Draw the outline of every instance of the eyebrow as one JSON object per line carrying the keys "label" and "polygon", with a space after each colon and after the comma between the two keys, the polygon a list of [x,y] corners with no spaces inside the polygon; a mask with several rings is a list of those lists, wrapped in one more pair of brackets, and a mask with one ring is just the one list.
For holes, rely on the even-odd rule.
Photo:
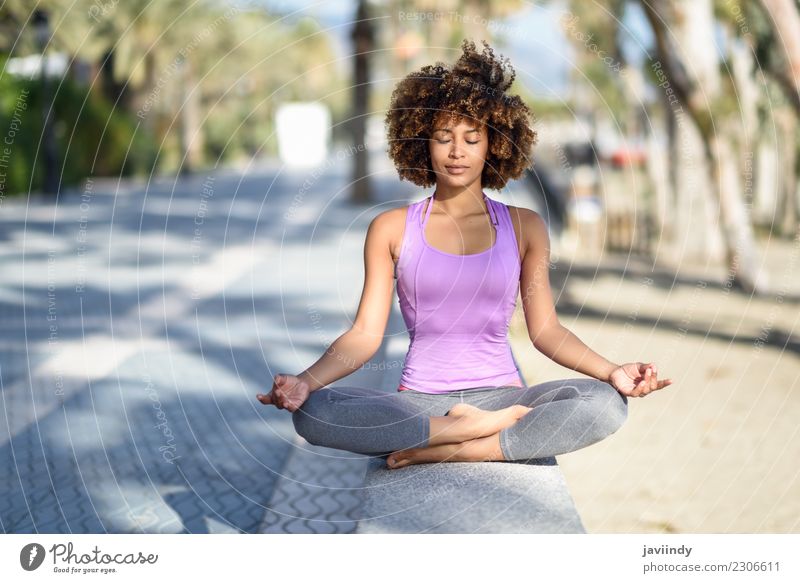
{"label": "eyebrow", "polygon": [[[435,132],[439,131],[453,133],[451,129],[445,128],[438,128],[434,129],[434,133]],[[475,128],[466,131],[465,133],[478,132],[479,132],[479,129]]]}

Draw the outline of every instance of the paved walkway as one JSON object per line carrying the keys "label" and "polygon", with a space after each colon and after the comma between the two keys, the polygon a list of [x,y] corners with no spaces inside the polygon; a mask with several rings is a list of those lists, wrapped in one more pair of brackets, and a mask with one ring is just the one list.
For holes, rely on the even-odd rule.
{"label": "paved walkway", "polygon": [[[289,413],[258,404],[254,393],[268,389],[274,372],[296,373],[314,362],[354,317],[363,279],[363,238],[369,221],[380,211],[403,204],[415,192],[390,169],[375,167],[378,203],[358,208],[346,203],[349,165],[341,163],[322,172],[285,172],[270,164],[241,173],[228,170],[150,184],[96,180],[81,190],[64,194],[58,204],[5,199],[0,207],[0,487],[0,529],[6,533],[352,532],[367,457],[311,446],[295,435]],[[381,372],[366,367],[339,382],[373,387]]]}

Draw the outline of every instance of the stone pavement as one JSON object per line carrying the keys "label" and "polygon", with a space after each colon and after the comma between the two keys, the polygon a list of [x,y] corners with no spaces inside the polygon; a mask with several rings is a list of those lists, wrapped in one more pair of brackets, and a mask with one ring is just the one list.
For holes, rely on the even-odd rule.
{"label": "stone pavement", "polygon": [[[377,167],[375,179],[378,203],[358,208],[345,202],[350,164],[340,163],[323,171],[286,171],[269,162],[244,172],[221,170],[186,178],[137,181],[92,180],[81,189],[63,193],[58,203],[4,199],[0,205],[0,492],[0,530],[12,533],[352,532],[367,457],[309,446],[296,436],[289,413],[257,403],[254,394],[269,388],[273,373],[297,373],[320,357],[326,345],[346,330],[356,310],[363,279],[363,238],[369,221],[380,211],[404,204],[415,189],[398,181],[393,170]],[[381,373],[366,366],[338,383],[373,387]]]}

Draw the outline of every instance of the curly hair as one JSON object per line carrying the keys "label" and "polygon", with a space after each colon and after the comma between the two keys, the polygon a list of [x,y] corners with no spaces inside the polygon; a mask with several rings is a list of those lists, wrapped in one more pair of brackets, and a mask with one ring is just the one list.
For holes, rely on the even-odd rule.
{"label": "curly hair", "polygon": [[465,39],[462,43],[462,55],[450,70],[441,62],[425,66],[409,74],[396,85],[391,96],[390,107],[385,118],[389,148],[388,153],[398,171],[399,177],[422,187],[433,186],[436,182],[429,151],[429,142],[434,122],[440,114],[456,120],[465,119],[487,129],[489,143],[481,179],[483,188],[500,190],[508,180],[517,178],[532,165],[530,151],[537,139],[537,134],[531,127],[529,119],[531,111],[519,96],[506,94],[516,75],[507,59],[497,59],[491,47],[483,40],[483,54],[477,52],[474,42]]}

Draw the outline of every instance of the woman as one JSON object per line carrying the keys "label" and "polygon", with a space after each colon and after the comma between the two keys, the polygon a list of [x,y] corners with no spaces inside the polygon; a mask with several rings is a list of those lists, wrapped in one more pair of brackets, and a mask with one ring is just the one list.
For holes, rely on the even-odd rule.
{"label": "woman", "polygon": [[[314,365],[297,375],[277,374],[270,393],[256,395],[260,402],[292,412],[295,429],[310,443],[364,454],[387,455],[388,468],[442,461],[496,461],[548,457],[580,449],[607,437],[621,426],[627,415],[627,397],[640,397],[671,384],[671,380],[658,380],[657,365],[638,362],[617,365],[598,355],[558,322],[549,283],[549,243],[547,225],[535,211],[503,204],[488,197],[482,189],[501,189],[509,179],[518,178],[529,165],[529,152],[537,138],[529,123],[530,110],[518,96],[506,95],[516,73],[496,58],[487,43],[479,54],[471,41],[463,41],[463,54],[451,70],[439,63],[410,74],[396,85],[387,117],[390,153],[401,177],[423,187],[436,186],[432,195],[407,206],[381,213],[369,225],[365,245],[365,282],[355,322]],[[394,394],[366,388],[326,386],[368,362],[381,344],[393,296],[393,277],[397,279],[398,299],[411,339],[398,389]],[[535,347],[554,361],[591,377],[556,380],[526,388],[519,376],[507,338],[508,326],[520,289],[528,332]]]}

